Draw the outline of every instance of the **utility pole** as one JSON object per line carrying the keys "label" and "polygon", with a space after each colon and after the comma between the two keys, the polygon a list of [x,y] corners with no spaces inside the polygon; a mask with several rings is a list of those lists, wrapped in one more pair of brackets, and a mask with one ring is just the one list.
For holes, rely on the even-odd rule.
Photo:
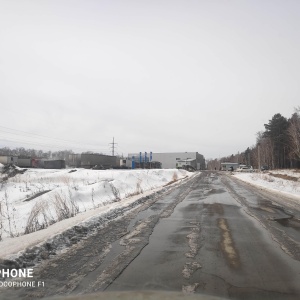
{"label": "utility pole", "polygon": [[261,146],[260,142],[257,143],[258,157],[258,170],[261,171],[261,165],[260,150],[260,144]]}
{"label": "utility pole", "polygon": [[113,145],[111,146],[112,150],[112,156],[114,156],[115,145],[118,144],[114,142],[114,136],[113,138],[113,142],[109,144]]}

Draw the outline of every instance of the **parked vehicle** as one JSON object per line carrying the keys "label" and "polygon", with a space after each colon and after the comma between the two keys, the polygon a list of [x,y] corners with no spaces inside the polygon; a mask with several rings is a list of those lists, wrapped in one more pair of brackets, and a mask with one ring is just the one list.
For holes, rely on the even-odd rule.
{"label": "parked vehicle", "polygon": [[44,168],[47,169],[62,169],[66,168],[65,161],[66,160],[45,160],[44,163]]}
{"label": "parked vehicle", "polygon": [[254,171],[252,166],[242,166],[235,171],[239,172],[253,172]]}
{"label": "parked vehicle", "polygon": [[269,166],[262,166],[261,169],[261,171],[264,171],[269,170]]}

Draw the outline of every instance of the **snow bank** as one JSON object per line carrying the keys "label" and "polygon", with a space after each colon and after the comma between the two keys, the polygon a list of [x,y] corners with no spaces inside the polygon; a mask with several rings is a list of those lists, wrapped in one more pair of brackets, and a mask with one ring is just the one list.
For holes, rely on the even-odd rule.
{"label": "snow bank", "polygon": [[[240,173],[238,174],[236,173],[233,175],[243,181],[250,183],[256,186],[278,192],[284,193],[291,196],[299,198],[300,202],[300,183],[299,179],[300,177],[300,173],[296,172],[292,170],[275,170],[268,173]],[[276,177],[277,174],[285,175],[296,178],[299,180],[289,180],[284,178]]]}
{"label": "snow bank", "polygon": [[[175,180],[191,176],[193,174],[183,170],[172,169],[138,170],[102,170],[70,169],[58,170],[29,169],[22,174],[20,173],[1,182],[0,199],[1,210],[0,221],[0,257],[4,257],[38,243],[79,223],[100,215],[121,209],[158,190],[169,183]],[[2,180],[6,174],[1,174]]]}

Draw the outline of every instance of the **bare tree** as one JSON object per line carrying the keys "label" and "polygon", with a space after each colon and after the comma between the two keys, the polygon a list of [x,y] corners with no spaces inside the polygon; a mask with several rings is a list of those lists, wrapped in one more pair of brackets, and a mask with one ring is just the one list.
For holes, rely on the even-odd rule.
{"label": "bare tree", "polygon": [[260,155],[260,164],[261,166],[266,165],[272,168],[276,167],[275,166],[274,151],[274,144],[271,138],[264,135],[264,132],[258,132],[257,135],[257,144],[259,143],[260,151],[259,149]]}
{"label": "bare tree", "polygon": [[210,170],[219,170],[221,165],[220,166],[220,161],[217,159],[208,159],[207,162],[207,169]]}
{"label": "bare tree", "polygon": [[289,126],[287,131],[289,139],[290,145],[290,150],[291,158],[292,158],[299,161],[300,159],[300,107],[299,105],[296,109],[295,107],[295,113],[294,113],[289,121]]}

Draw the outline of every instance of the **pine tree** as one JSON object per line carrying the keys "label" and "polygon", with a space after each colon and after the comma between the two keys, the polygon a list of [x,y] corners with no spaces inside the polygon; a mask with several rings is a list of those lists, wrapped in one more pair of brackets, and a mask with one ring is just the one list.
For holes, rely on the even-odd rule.
{"label": "pine tree", "polygon": [[283,168],[287,165],[286,164],[285,162],[287,158],[288,144],[288,139],[287,130],[289,126],[289,124],[286,118],[284,117],[279,113],[276,113],[269,122],[268,124],[264,124],[266,131],[264,132],[264,136],[269,137],[272,141],[274,145],[274,151],[273,155],[274,159],[274,166],[278,168]]}

